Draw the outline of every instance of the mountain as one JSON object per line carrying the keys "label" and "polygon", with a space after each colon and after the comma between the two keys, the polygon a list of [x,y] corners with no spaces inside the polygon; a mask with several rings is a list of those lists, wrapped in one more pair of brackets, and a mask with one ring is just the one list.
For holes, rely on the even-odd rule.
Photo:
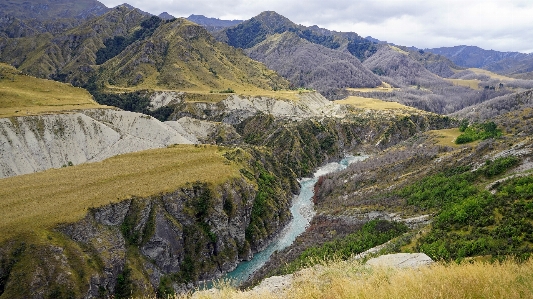
{"label": "mountain", "polygon": [[252,60],[246,56],[242,52],[223,43],[217,42],[206,29],[185,19],[163,22],[151,36],[133,43],[113,58],[105,62],[99,69],[98,81],[101,86],[120,87],[133,87],[137,89],[151,89],[156,88],[203,92],[226,90],[230,88],[238,91],[262,89],[267,90],[288,88],[288,82],[262,64]]}
{"label": "mountain", "polygon": [[160,14],[159,13],[158,17],[164,20],[170,20],[175,18],[175,17],[166,12],[164,12]]}
{"label": "mountain", "polygon": [[64,1],[60,0],[56,1],[51,0],[45,1],[26,1],[15,0],[3,2],[0,12],[0,38],[14,38],[34,36],[45,33],[57,34],[78,26],[89,19],[103,14],[110,10],[103,4],[94,0],[70,1]]}
{"label": "mountain", "polygon": [[66,19],[70,18],[87,19],[91,17],[102,15],[110,9],[97,0],[78,0],[74,1],[64,0],[10,0],[8,1],[3,1],[0,15],[7,15],[22,19],[35,19],[41,21],[48,21],[56,19]]}
{"label": "mountain", "polygon": [[217,39],[225,42],[231,46],[244,49],[249,56],[264,63],[284,76],[296,87],[311,87],[330,97],[338,92],[334,90],[350,87],[374,87],[381,84],[378,78],[365,69],[356,59],[365,59],[373,54],[377,49],[375,44],[361,37],[355,33],[342,33],[331,31],[314,26],[309,27],[297,25],[284,16],[272,11],[266,11],[236,26],[227,28],[213,34]]}
{"label": "mountain", "polygon": [[223,20],[216,18],[212,18],[206,17],[203,15],[197,15],[191,14],[187,19],[190,21],[202,26],[208,30],[210,32],[214,32],[222,30],[225,28],[234,26],[239,24],[243,22],[242,20]]}
{"label": "mountain", "polygon": [[394,46],[385,45],[380,48],[377,53],[373,55],[363,62],[363,65],[375,73],[388,79],[388,83],[392,84],[395,86],[402,87],[414,85],[428,86],[443,80],[428,70],[421,64],[410,57],[410,53]]}
{"label": "mountain", "polygon": [[456,70],[462,69],[450,60],[443,55],[435,54],[431,52],[418,49],[415,50],[405,47],[396,46],[401,49],[409,52],[409,56],[416,61],[421,64],[429,71],[441,77],[446,78],[450,77],[454,75]]}
{"label": "mountain", "polygon": [[474,46],[463,46],[446,47],[427,49],[427,51],[445,56],[451,60],[456,64],[463,67],[480,68],[522,79],[529,79],[533,78],[531,74],[533,71],[533,54],[528,54],[517,52],[503,52],[492,50],[487,50]]}
{"label": "mountain", "polygon": [[361,60],[363,60],[373,54],[377,49],[373,43],[361,37],[355,33],[348,33],[336,32],[314,26],[309,27],[297,25],[285,17],[273,11],[266,11],[236,26],[225,29],[220,32],[215,34],[216,38],[227,43],[232,46],[245,49],[250,48],[263,41],[270,35],[286,32],[286,31],[293,32],[298,36],[309,41],[329,48],[343,51],[347,51]]}
{"label": "mountain", "polygon": [[11,64],[26,73],[43,78],[53,78],[80,86],[92,70],[92,65],[96,64],[99,57],[98,51],[110,44],[116,45],[117,39],[122,41],[121,46],[127,38],[134,40],[141,37],[149,31],[153,30],[154,24],[140,11],[135,9],[131,10],[124,6],[119,6],[100,16],[89,20],[76,27],[55,36],[49,33],[40,34],[34,37],[0,39],[0,56],[4,62]]}
{"label": "mountain", "polygon": [[283,33],[271,35],[265,40],[251,48],[245,50],[246,54],[253,59],[263,63],[286,78],[296,87],[306,87],[315,89],[324,94],[336,89],[348,87],[374,87],[381,84],[381,80],[375,75],[364,67],[359,60],[349,53],[343,52],[312,43],[300,37],[294,32],[287,31]]}
{"label": "mountain", "polygon": [[468,46],[463,45],[459,46],[435,48],[425,50],[430,52],[448,57],[452,61],[459,66],[475,68],[486,68],[493,64],[494,64],[505,59],[514,59],[519,60],[528,56],[527,54],[516,52],[501,52],[493,50],[487,50],[474,46]]}

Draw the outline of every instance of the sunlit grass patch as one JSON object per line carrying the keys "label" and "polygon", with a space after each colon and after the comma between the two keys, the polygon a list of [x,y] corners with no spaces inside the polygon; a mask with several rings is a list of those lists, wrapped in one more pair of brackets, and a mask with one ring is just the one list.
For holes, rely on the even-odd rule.
{"label": "sunlit grass patch", "polygon": [[455,143],[456,138],[463,132],[460,132],[459,128],[452,128],[450,129],[434,130],[428,131],[428,134],[433,137],[437,142],[438,145],[456,147],[460,146]]}
{"label": "sunlit grass patch", "polygon": [[450,82],[454,85],[466,87],[476,90],[480,89],[479,84],[482,81],[475,79],[466,80],[464,79],[451,79],[445,78],[445,80]]}
{"label": "sunlit grass patch", "polygon": [[338,104],[351,105],[357,108],[368,109],[380,110],[397,109],[412,110],[416,110],[415,108],[409,107],[396,102],[390,102],[372,98],[359,97],[355,96],[351,96],[345,99],[336,101],[334,102]]}
{"label": "sunlit grass patch", "polygon": [[477,74],[486,75],[493,79],[504,80],[514,80],[514,78],[509,77],[502,75],[500,75],[490,71],[478,68],[470,68],[467,70],[469,70]]}
{"label": "sunlit grass patch", "polygon": [[105,108],[94,101],[92,97],[86,90],[62,83],[50,80],[36,78],[22,74],[12,67],[6,64],[0,64],[0,117],[31,115],[47,113],[54,113],[78,109]]}
{"label": "sunlit grass patch", "polygon": [[225,150],[216,146],[202,146],[180,145],[169,148],[152,150],[117,156],[100,162],[50,170],[38,173],[2,179],[0,181],[0,242],[21,233],[54,227],[56,224],[73,222],[83,218],[90,208],[97,207],[134,197],[146,197],[177,190],[188,182],[200,181],[215,184],[220,183],[229,178],[239,176],[238,166],[229,162],[223,155]]}

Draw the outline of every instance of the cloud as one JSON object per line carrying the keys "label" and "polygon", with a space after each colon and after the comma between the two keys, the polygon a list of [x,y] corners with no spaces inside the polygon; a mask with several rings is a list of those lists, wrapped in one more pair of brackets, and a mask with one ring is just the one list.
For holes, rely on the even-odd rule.
{"label": "cloud", "polygon": [[[425,48],[460,45],[474,45],[487,49],[493,49],[501,51],[510,51],[533,52],[533,23],[530,18],[533,13],[533,2],[529,0],[502,1],[498,0],[446,0],[442,1],[400,0],[357,0],[339,0],[335,1],[309,0],[305,2],[292,0],[251,1],[247,0],[197,0],[193,1],[171,0],[158,0],[146,1],[134,0],[127,3],[151,13],[158,14],[165,11],[177,17],[186,17],[192,14],[202,14],[209,17],[217,17],[223,19],[248,19],[266,10],[276,11],[296,23],[306,25],[315,25],[332,30],[341,31],[353,31],[362,36],[369,36],[401,45]],[[103,3],[110,7],[120,4],[114,0],[104,0]]]}

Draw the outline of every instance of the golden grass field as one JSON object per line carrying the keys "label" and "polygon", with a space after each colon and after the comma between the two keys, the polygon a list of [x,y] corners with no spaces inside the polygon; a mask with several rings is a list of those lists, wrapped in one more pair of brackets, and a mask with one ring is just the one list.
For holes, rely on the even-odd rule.
{"label": "golden grass field", "polygon": [[431,130],[426,133],[433,137],[437,142],[438,145],[447,146],[458,147],[462,145],[458,145],[454,143],[456,139],[461,133],[458,128],[451,128],[453,129]]}
{"label": "golden grass field", "polygon": [[345,89],[349,91],[360,92],[391,92],[395,90],[399,90],[401,88],[393,88],[390,84],[383,82],[382,83],[380,86],[373,88],[347,88]]}
{"label": "golden grass field", "polygon": [[468,80],[460,79],[452,79],[444,78],[444,80],[445,80],[452,83],[454,85],[466,87],[476,90],[480,89],[479,84],[482,81],[475,79]]}
{"label": "golden grass field", "polygon": [[467,69],[477,74],[487,75],[488,76],[493,79],[504,80],[514,80],[514,78],[509,77],[502,75],[497,74],[487,70],[476,68],[471,68]]}
{"label": "golden grass field", "polygon": [[355,96],[351,96],[343,100],[333,101],[337,104],[347,105],[351,105],[357,108],[366,109],[381,110],[398,109],[415,111],[417,109],[407,106],[401,104],[396,102],[390,102],[372,98],[367,98]]}
{"label": "golden grass field", "polygon": [[94,101],[92,97],[85,89],[79,88],[66,84],[44,79],[40,79],[22,74],[7,64],[0,63],[0,117],[20,116],[62,112],[72,110],[98,108],[105,108]]}
{"label": "golden grass field", "polygon": [[103,161],[58,169],[53,169],[38,173],[0,179],[0,210],[3,214],[0,218],[0,242],[17,235],[38,230],[51,228],[60,223],[68,223],[76,221],[84,217],[88,209],[127,199],[133,196],[144,197],[174,191],[188,182],[202,181],[215,184],[239,175],[238,167],[232,164],[223,156],[224,150],[216,146],[177,145],[169,148],[152,150],[116,156]]}
{"label": "golden grass field", "polygon": [[458,264],[454,263],[446,264],[438,263],[431,266],[417,269],[401,269],[369,268],[362,266],[358,261],[338,262],[331,263],[325,266],[306,269],[294,275],[294,282],[289,288],[282,292],[274,292],[264,291],[260,292],[242,291],[223,285],[218,292],[202,292],[172,297],[177,299],[195,298],[199,299],[218,298],[224,299],[259,298],[269,299],[280,298],[304,299],[311,298],[337,299],[348,298],[379,298],[387,299],[403,298],[407,299],[418,298],[503,298],[511,299],[518,298],[533,298],[533,259],[522,263],[508,261],[501,263],[488,263],[478,262]]}

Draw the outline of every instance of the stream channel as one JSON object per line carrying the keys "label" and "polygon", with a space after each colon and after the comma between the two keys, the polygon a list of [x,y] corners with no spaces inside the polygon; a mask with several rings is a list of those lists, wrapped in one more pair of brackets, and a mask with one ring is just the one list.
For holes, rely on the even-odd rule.
{"label": "stream channel", "polygon": [[237,286],[244,282],[251,274],[263,266],[275,251],[279,251],[291,245],[299,235],[305,231],[315,214],[312,199],[314,192],[314,186],[320,176],[345,169],[349,164],[366,159],[369,156],[362,155],[358,156],[347,156],[339,162],[335,162],[329,163],[321,167],[315,172],[313,177],[300,179],[301,189],[300,194],[295,197],[291,209],[292,219],[275,240],[266,248],[263,251],[256,253],[250,261],[245,261],[240,263],[235,270],[226,274],[222,279],[231,281],[233,285]]}

